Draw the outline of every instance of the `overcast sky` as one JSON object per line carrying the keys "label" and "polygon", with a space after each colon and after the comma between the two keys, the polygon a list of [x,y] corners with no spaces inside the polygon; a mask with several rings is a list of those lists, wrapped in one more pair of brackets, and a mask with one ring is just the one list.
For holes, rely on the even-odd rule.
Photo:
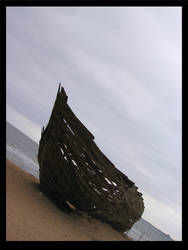
{"label": "overcast sky", "polygon": [[182,201],[181,187],[182,183],[181,170],[182,159],[181,154],[181,98],[181,77],[181,7],[59,7],[55,8],[39,7],[7,7],[7,120],[38,143],[42,126],[47,126],[56,96],[59,82],[61,82],[68,96],[68,103],[75,114],[94,135],[96,143],[111,161],[138,186],[138,190],[143,193],[145,208],[143,217],[155,226],[171,236],[176,240],[181,240],[182,215],[181,210]]}

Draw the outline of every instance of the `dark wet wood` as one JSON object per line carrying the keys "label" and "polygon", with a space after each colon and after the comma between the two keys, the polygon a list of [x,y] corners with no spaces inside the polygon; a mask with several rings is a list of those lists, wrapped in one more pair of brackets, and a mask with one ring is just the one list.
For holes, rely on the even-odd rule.
{"label": "dark wet wood", "polygon": [[116,168],[112,162],[107,158],[97,146],[94,141],[94,137],[91,133],[74,114],[67,103],[68,97],[63,87],[60,85],[49,122],[46,129],[42,128],[39,146],[38,158],[40,170],[40,186],[42,191],[51,198],[52,201],[60,208],[65,211],[72,211],[73,207],[80,211],[86,212],[91,216],[107,223],[119,231],[128,231],[136,221],[140,219],[144,210],[144,204],[142,194],[137,191],[137,188],[131,180]]}

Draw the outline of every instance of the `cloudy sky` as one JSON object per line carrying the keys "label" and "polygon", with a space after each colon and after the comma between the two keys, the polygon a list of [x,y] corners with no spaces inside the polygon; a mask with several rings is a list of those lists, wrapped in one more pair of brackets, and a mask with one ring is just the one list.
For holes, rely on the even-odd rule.
{"label": "cloudy sky", "polygon": [[171,235],[175,240],[181,240],[181,225],[182,221],[181,208],[182,203],[181,187],[182,183],[181,168],[182,159],[181,154],[181,90],[181,7],[58,7],[28,7],[7,7],[7,120],[32,139],[39,142],[41,127],[47,125],[56,96],[59,82],[61,82],[66,91],[69,98],[68,103],[73,111],[77,116],[95,136],[95,142],[112,162],[137,185],[144,198],[145,206],[143,218],[164,232]]}

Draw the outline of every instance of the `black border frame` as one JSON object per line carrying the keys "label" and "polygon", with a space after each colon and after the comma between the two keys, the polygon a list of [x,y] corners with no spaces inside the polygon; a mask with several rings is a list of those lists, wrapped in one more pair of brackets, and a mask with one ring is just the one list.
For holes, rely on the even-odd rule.
{"label": "black border frame", "polygon": [[[142,247],[150,249],[153,245],[156,247],[170,247],[171,249],[187,247],[188,249],[185,223],[187,222],[184,211],[187,212],[185,200],[185,186],[186,178],[184,158],[184,147],[183,147],[185,140],[183,136],[184,127],[185,129],[183,114],[184,109],[183,106],[186,98],[184,97],[185,89],[183,85],[185,81],[187,71],[185,61],[187,59],[185,51],[188,41],[186,35],[187,29],[186,25],[188,22],[188,0],[145,0],[147,1],[139,0],[119,0],[115,1],[111,0],[106,0],[98,1],[92,0],[88,1],[84,0],[43,0],[1,0],[0,5],[0,32],[1,30],[0,43],[1,47],[0,54],[0,75],[1,79],[0,90],[1,109],[0,116],[1,114],[0,125],[0,140],[1,144],[0,163],[1,192],[0,197],[0,240],[0,246],[5,247],[32,248],[35,246],[39,246],[43,247],[47,246],[54,247],[72,246],[79,247],[86,247],[92,245],[95,247],[101,244],[106,247],[109,246],[121,246],[125,247],[130,246],[131,248],[138,247],[138,248]],[[182,199],[182,241],[162,242],[157,241],[147,242],[117,242],[110,241],[100,242],[69,241],[59,241],[61,242],[53,241],[6,241],[6,8],[9,7],[47,7],[54,6],[58,7],[63,6],[76,6],[80,7],[87,6],[118,6],[124,7],[128,6],[151,7],[182,7]]]}

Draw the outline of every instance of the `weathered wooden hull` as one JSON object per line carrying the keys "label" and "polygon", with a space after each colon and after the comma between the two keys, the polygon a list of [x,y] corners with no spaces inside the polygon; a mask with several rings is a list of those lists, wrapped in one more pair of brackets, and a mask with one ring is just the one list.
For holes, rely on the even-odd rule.
{"label": "weathered wooden hull", "polygon": [[119,231],[128,231],[136,221],[140,219],[144,210],[144,204],[142,194],[137,191],[137,188],[132,181],[115,167],[111,161],[103,154],[94,142],[94,137],[73,113],[67,103],[68,98],[63,88],[59,86],[58,92],[49,122],[45,130],[42,130],[41,139],[39,145],[38,159],[40,171],[40,184],[41,190],[53,200],[58,207],[65,211],[70,211],[76,209],[85,212],[89,215],[109,224]]}

